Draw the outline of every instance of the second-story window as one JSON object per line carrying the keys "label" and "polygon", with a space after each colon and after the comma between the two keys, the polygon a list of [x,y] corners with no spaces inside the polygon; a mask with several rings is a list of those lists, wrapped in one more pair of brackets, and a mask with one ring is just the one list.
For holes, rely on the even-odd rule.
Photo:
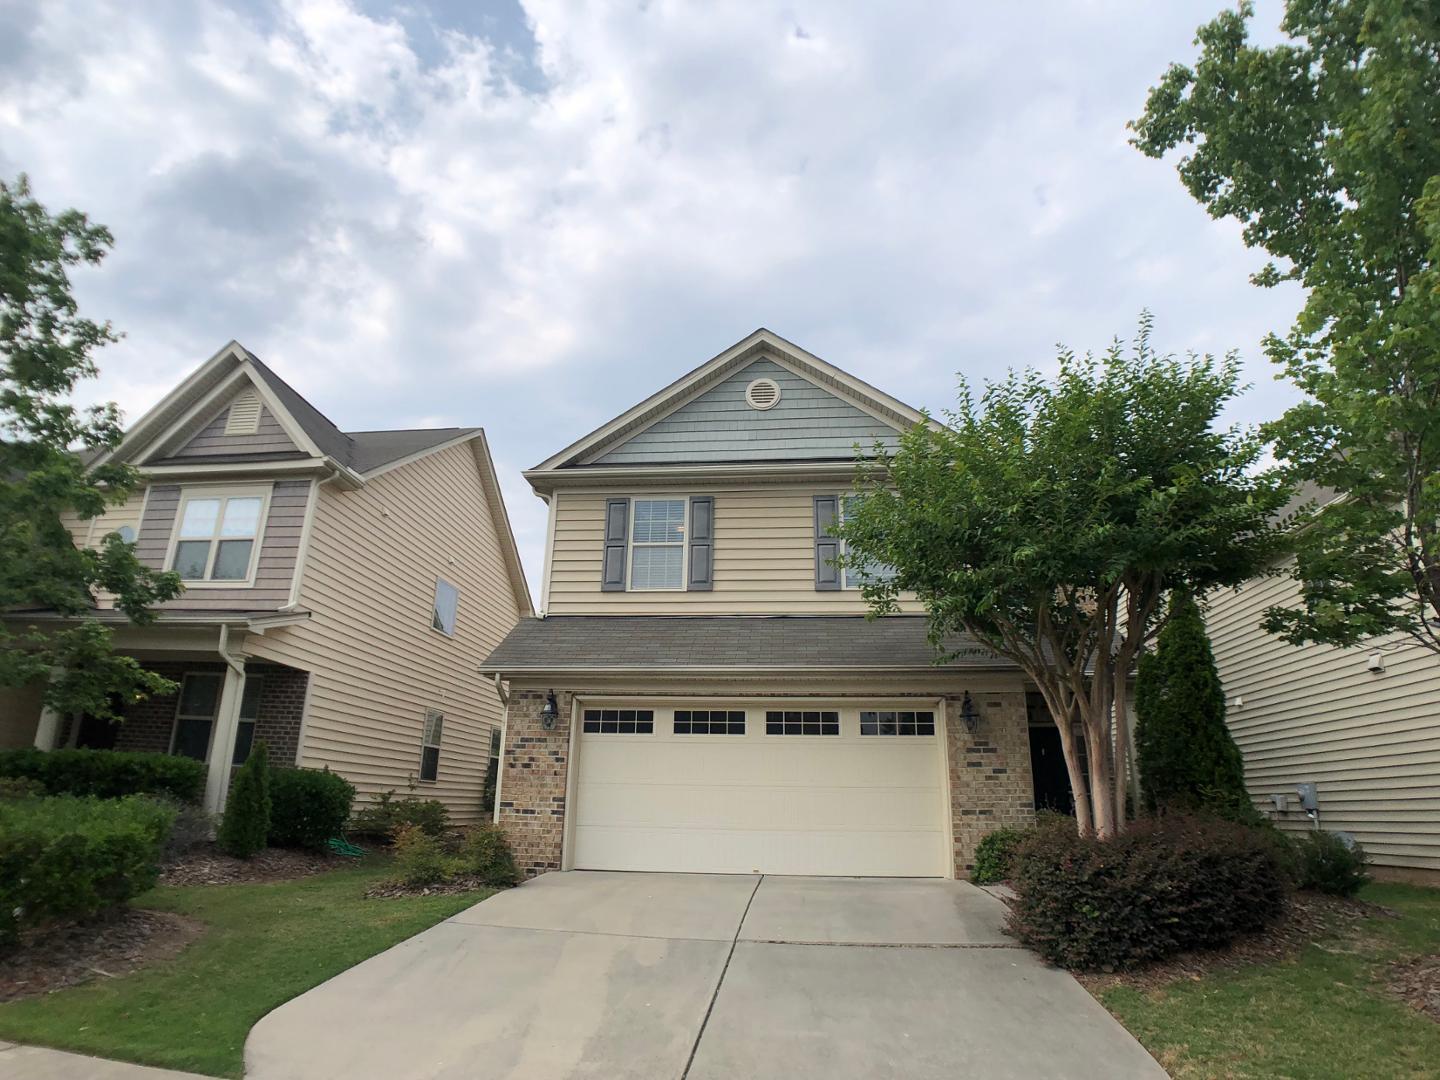
{"label": "second-story window", "polygon": [[634,499],[632,505],[631,536],[631,588],[637,590],[679,590],[684,588],[686,499]]}
{"label": "second-story window", "polygon": [[179,522],[170,566],[185,581],[245,582],[252,576],[265,499],[263,493],[252,490],[230,494],[187,494],[182,500],[179,510]]}
{"label": "second-story window", "polygon": [[[897,575],[893,566],[872,560],[867,560],[857,565],[846,565],[844,569],[843,584],[845,589],[858,589],[870,582],[878,583],[891,580]],[[843,496],[840,501],[842,521],[857,501],[858,496]],[[842,544],[842,550],[848,554],[848,545]]]}
{"label": "second-story window", "polygon": [[442,579],[437,579],[432,617],[432,626],[449,636],[454,636],[458,610],[459,588]]}

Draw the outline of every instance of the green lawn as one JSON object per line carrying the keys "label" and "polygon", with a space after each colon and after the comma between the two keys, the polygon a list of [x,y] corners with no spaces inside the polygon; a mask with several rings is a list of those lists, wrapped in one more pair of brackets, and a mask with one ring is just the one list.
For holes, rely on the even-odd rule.
{"label": "green lawn", "polygon": [[1294,961],[1256,966],[1175,983],[1151,994],[1119,986],[1102,992],[1101,1000],[1176,1078],[1216,1077],[1327,1080],[1440,1077],[1440,1025],[1387,995],[1377,982],[1387,964],[1395,959],[1440,951],[1440,890],[1378,884],[1367,887],[1361,897],[1402,912],[1401,920],[1374,918],[1360,922],[1356,931],[1307,947]]}
{"label": "green lawn", "polygon": [[489,893],[398,899],[364,899],[364,888],[387,872],[387,863],[371,858],[355,866],[287,883],[155,889],[138,900],[138,906],[183,913],[207,924],[209,930],[175,959],[115,980],[103,979],[55,994],[0,1005],[0,1038],[219,1076],[241,1076],[243,1043],[252,1025],[273,1008],[330,977],[473,904]]}

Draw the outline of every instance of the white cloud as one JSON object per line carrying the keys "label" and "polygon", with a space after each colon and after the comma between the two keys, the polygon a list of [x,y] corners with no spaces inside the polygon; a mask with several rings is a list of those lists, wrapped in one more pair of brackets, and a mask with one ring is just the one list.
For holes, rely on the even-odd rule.
{"label": "white cloud", "polygon": [[1165,166],[1128,147],[1124,127],[1169,59],[1189,59],[1194,27],[1218,11],[1220,0],[1155,5],[1136,0],[1027,6],[819,4],[526,4],[537,55],[518,56],[522,25],[461,26],[429,6],[302,0],[235,9],[210,0],[148,5],[36,1],[0,50],[0,171],[26,170],[51,206],[78,205],[115,229],[118,251],[102,271],[77,276],[88,310],[113,318],[130,336],[106,355],[100,389],[136,414],[228,338],[239,337],[345,428],[403,425],[436,415],[488,427],[533,580],[539,568],[544,516],[517,473],[763,323],[916,405],[949,404],[956,370],[979,378],[1013,364],[1050,362],[1055,342],[1099,349],[1151,307],[1164,348],[1243,349],[1259,387],[1236,411],[1244,419],[1273,414],[1285,399],[1258,355],[1262,332],[1288,323],[1296,298],[1253,290],[1245,276],[1258,263],[1227,224],[1210,222]]}

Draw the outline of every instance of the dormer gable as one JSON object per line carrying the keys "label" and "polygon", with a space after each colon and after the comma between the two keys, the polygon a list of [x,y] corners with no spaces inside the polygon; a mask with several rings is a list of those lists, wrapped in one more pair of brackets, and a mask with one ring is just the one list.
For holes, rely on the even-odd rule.
{"label": "dormer gable", "polygon": [[306,456],[271,409],[267,408],[255,386],[247,382],[236,388],[196,419],[183,426],[144,457],[148,464],[198,463],[206,460],[219,462],[240,460],[289,459]]}

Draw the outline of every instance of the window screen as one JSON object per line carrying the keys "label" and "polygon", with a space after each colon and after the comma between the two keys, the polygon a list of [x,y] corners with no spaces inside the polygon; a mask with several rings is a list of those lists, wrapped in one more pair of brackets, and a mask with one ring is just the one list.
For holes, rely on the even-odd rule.
{"label": "window screen", "polygon": [[674,725],[673,730],[675,734],[720,735],[745,735],[746,715],[744,711],[701,710],[676,710],[674,714]]}
{"label": "window screen", "polygon": [[583,714],[583,731],[587,733],[618,734],[653,734],[653,710],[617,709],[586,709]]}
{"label": "window screen", "polygon": [[806,710],[792,711],[766,711],[766,734],[771,735],[839,735],[839,714],[835,711],[810,711]]}

